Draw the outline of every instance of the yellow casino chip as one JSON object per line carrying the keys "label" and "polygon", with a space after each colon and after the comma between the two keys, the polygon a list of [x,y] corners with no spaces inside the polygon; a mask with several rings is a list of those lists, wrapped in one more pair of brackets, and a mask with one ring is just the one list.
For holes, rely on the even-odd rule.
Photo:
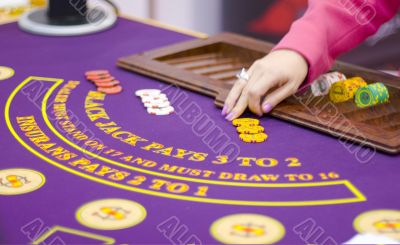
{"label": "yellow casino chip", "polygon": [[362,78],[358,77],[354,77],[349,79],[338,82],[333,84],[329,92],[329,97],[332,102],[337,103],[344,102],[354,98],[356,92],[359,88],[367,86],[367,84]]}
{"label": "yellow casino chip", "polygon": [[366,83],[366,82],[363,78],[359,77],[354,77],[347,79],[350,80],[361,85],[367,84]]}
{"label": "yellow casino chip", "polygon": [[250,143],[260,143],[265,141],[268,137],[268,135],[264,133],[260,133],[256,134],[240,134],[239,137],[243,142]]}
{"label": "yellow casino chip", "polygon": [[241,126],[237,128],[237,132],[241,134],[254,134],[263,133],[264,131],[264,127],[257,125],[259,126],[254,126],[244,125],[246,126]]}
{"label": "yellow casino chip", "polygon": [[258,126],[260,122],[259,121],[258,119],[250,118],[237,118],[239,119],[234,119],[232,122],[233,125],[236,126]]}

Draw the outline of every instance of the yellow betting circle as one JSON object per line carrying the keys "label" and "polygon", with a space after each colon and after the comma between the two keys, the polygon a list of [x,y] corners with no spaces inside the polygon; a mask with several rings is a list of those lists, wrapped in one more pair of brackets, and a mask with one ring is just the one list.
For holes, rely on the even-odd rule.
{"label": "yellow betting circle", "polygon": [[360,233],[371,233],[385,235],[397,240],[400,241],[400,228],[398,233],[382,233],[377,230],[373,225],[375,223],[381,220],[386,220],[390,219],[397,220],[400,224],[400,210],[384,209],[379,209],[375,210],[371,210],[360,214],[354,219],[353,226],[356,231]]}
{"label": "yellow betting circle", "polygon": [[[285,228],[282,223],[275,219],[271,217],[259,214],[245,213],[240,214],[236,214],[224,216],[213,222],[210,228],[210,232],[213,237],[218,241],[225,244],[273,244],[279,241],[284,237],[286,232]],[[245,238],[233,237],[231,232],[227,230],[228,223],[234,224],[239,221],[246,223],[248,219],[255,221],[259,221],[268,226],[268,231],[267,236],[259,239],[249,238]],[[270,235],[271,230],[275,230],[275,234]]]}
{"label": "yellow betting circle", "polygon": [[39,184],[35,186],[32,186],[32,188],[25,189],[24,191],[18,191],[13,193],[11,192],[5,192],[0,189],[0,195],[17,195],[26,194],[34,191],[40,188],[45,184],[46,180],[45,176],[41,173],[35,170],[22,168],[12,168],[8,169],[4,169],[0,170],[0,175],[4,173],[4,172],[8,172],[12,173],[16,171],[20,171],[29,173],[35,176],[40,178],[41,180]]}
{"label": "yellow betting circle", "polygon": [[[90,202],[85,204],[78,208],[75,216],[79,223],[87,227],[100,230],[117,230],[129,228],[134,226],[142,222],[147,216],[147,212],[145,208],[140,204],[136,202],[130,200],[124,199],[111,198],[109,199],[101,199]],[[109,224],[101,223],[101,220],[88,220],[85,216],[86,211],[92,209],[94,206],[103,204],[108,206],[110,202],[115,202],[116,204],[120,203],[120,204],[124,203],[125,204],[131,205],[131,207],[136,209],[140,215],[136,217],[129,222],[125,222],[123,225],[119,224],[111,223]]]}
{"label": "yellow betting circle", "polygon": [[15,73],[14,69],[13,69],[9,67],[4,66],[0,66],[0,80],[5,80],[12,77]]}

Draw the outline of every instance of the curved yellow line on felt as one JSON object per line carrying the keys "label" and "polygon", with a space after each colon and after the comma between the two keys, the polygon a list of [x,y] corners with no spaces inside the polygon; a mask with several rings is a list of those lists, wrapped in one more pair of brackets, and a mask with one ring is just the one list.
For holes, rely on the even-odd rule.
{"label": "curved yellow line on felt", "polygon": [[[51,164],[68,172],[93,181],[104,184],[131,191],[155,196],[159,196],[173,199],[191,201],[206,203],[238,205],[255,206],[302,206],[321,205],[340,204],[366,201],[365,197],[357,191],[359,194],[355,193],[357,198],[332,199],[328,200],[302,201],[273,202],[269,201],[252,201],[230,200],[225,199],[203,198],[186,196],[164,193],[131,187],[94,177],[66,167],[64,165],[46,157],[35,150],[22,140],[16,132],[13,127],[10,120],[9,114],[11,103],[18,92],[26,83],[33,79],[52,82],[56,81],[56,85],[62,84],[63,79],[56,79],[37,77],[32,76],[26,79],[13,90],[6,103],[4,113],[6,124],[14,138],[24,147],[33,154],[43,160]],[[355,188],[351,183],[344,179],[343,183],[347,186],[349,185],[353,188]]]}
{"label": "curved yellow line on felt", "polygon": [[47,109],[46,111],[48,100],[55,89],[60,85],[62,81],[61,81],[52,86],[46,93],[42,102],[42,115],[46,124],[53,133],[64,142],[81,152],[108,163],[131,170],[162,177],[187,181],[219,185],[225,185],[247,187],[274,187],[278,188],[293,187],[304,187],[327,186],[343,184],[343,180],[322,182],[302,183],[261,183],[263,184],[255,183],[245,183],[235,182],[221,181],[200,179],[178,176],[167,174],[157,172],[135,167],[128,165],[124,163],[115,161],[93,153],[82,148],[67,139],[60,133],[55,128],[48,118]]}

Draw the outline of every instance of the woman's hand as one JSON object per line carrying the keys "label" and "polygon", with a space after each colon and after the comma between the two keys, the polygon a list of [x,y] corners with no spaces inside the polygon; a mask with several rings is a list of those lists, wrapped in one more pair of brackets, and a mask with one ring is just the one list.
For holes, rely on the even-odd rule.
{"label": "woman's hand", "polygon": [[248,72],[250,78],[249,81],[239,80],[235,83],[227,98],[222,113],[225,118],[230,121],[240,116],[245,111],[247,107],[254,113],[260,116],[270,111],[283,100],[297,92],[298,89],[306,77],[308,72],[308,64],[302,55],[294,51],[288,50],[277,50],[272,52],[263,58],[256,61],[250,68]]}

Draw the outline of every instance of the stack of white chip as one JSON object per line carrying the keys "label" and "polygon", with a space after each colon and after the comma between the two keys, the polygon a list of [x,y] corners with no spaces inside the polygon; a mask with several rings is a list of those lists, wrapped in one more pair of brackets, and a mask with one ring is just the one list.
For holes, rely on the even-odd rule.
{"label": "stack of white chip", "polygon": [[332,85],[337,82],[342,81],[347,79],[345,75],[343,73],[337,72],[330,72],[332,73],[327,73],[320,76],[315,80],[313,82],[311,85],[311,90],[313,95],[316,96],[321,96],[329,94],[329,91]]}
{"label": "stack of white chip", "polygon": [[140,90],[137,90],[135,93],[136,96],[140,97],[142,102],[147,109],[147,113],[154,115],[168,115],[173,113],[175,109],[171,105],[166,94],[162,93],[161,94],[161,90],[155,89],[144,89]]}

